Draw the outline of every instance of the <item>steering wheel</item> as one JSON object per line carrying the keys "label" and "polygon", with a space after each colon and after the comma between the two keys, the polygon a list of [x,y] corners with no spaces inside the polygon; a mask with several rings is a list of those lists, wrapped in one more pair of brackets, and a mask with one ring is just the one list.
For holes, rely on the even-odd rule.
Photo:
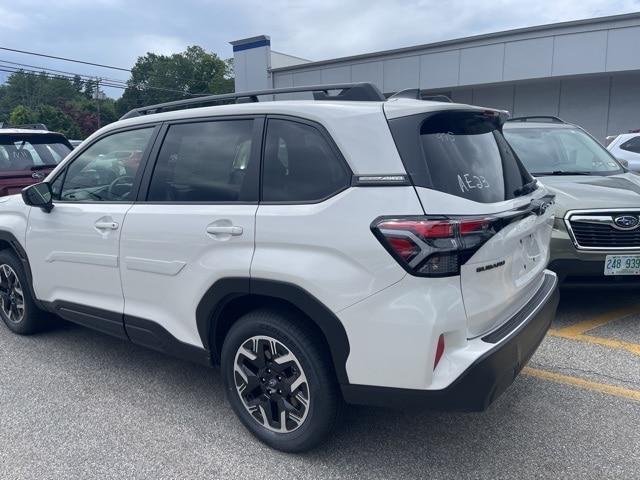
{"label": "steering wheel", "polygon": [[[108,190],[109,198],[122,198],[128,194],[131,190],[134,181],[134,177],[127,175],[123,175],[113,180],[109,185]],[[117,193],[117,187],[129,187],[125,192]]]}

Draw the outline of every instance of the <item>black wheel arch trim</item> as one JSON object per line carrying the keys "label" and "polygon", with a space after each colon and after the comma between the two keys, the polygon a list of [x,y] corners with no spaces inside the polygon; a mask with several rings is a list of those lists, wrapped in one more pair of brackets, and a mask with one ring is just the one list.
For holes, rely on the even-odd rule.
{"label": "black wheel arch trim", "polygon": [[331,310],[306,290],[294,284],[282,281],[254,278],[245,278],[233,277],[217,280],[205,293],[196,310],[196,318],[199,334],[205,348],[211,352],[211,356],[214,361],[218,361],[220,354],[214,340],[217,333],[222,324],[222,312],[229,302],[240,297],[253,295],[272,298],[288,302],[309,317],[325,336],[333,362],[339,384],[349,384],[346,369],[346,363],[350,349],[347,334],[341,322]]}
{"label": "black wheel arch trim", "polygon": [[28,288],[33,300],[39,308],[46,309],[46,306],[42,302],[38,300],[33,287],[33,278],[31,269],[27,254],[24,248],[13,233],[4,230],[0,230],[0,241],[5,241],[11,248],[21,262],[28,280]]}

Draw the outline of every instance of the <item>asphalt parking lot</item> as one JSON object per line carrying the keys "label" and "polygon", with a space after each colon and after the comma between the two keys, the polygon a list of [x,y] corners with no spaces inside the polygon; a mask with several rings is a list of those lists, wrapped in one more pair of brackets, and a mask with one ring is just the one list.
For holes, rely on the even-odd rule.
{"label": "asphalt parking lot", "polygon": [[369,408],[349,408],[342,427],[328,444],[311,453],[295,456],[275,452],[261,445],[245,431],[225,403],[219,371],[187,364],[71,324],[35,337],[17,337],[0,327],[0,479],[119,478],[261,478],[369,478],[640,478],[640,291],[567,290],[563,292],[559,312],[550,333],[521,377],[486,413],[478,414],[391,411]]}

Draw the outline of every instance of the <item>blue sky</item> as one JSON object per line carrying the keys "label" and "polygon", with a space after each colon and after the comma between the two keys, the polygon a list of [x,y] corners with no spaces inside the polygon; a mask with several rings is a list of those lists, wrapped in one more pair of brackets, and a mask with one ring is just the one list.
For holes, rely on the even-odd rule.
{"label": "blue sky", "polygon": [[[0,46],[28,50],[130,68],[138,57],[149,51],[166,54],[180,51],[189,45],[199,45],[225,58],[233,56],[229,41],[259,34],[271,35],[272,49],[314,60],[350,55],[515,28],[562,21],[640,11],[640,0],[545,0],[529,1],[495,0],[488,2],[473,0],[408,0],[400,1],[358,0],[257,1],[207,0],[58,0],[47,2],[40,0],[0,0]],[[10,61],[80,73],[122,79],[127,79],[126,72],[113,71],[0,51],[0,60]]]}

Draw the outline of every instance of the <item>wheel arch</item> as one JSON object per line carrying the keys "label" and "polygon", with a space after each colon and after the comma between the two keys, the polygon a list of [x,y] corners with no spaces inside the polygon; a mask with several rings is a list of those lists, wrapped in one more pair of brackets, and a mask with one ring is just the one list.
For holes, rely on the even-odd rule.
{"label": "wheel arch", "polygon": [[26,275],[27,275],[29,291],[34,301],[39,308],[44,308],[42,303],[38,300],[33,287],[33,279],[30,265],[26,251],[14,234],[5,230],[0,230],[0,250],[9,250],[13,252],[22,264]]}
{"label": "wheel arch", "polygon": [[235,321],[245,313],[254,309],[264,307],[284,308],[302,313],[309,323],[322,337],[330,353],[339,384],[349,384],[346,369],[346,363],[349,352],[349,344],[346,332],[341,322],[331,310],[311,294],[299,286],[286,282],[263,279],[235,278],[224,278],[214,283],[207,291],[196,308],[196,318],[199,335],[206,349],[210,351],[213,362],[219,362],[221,346],[226,334]]}

